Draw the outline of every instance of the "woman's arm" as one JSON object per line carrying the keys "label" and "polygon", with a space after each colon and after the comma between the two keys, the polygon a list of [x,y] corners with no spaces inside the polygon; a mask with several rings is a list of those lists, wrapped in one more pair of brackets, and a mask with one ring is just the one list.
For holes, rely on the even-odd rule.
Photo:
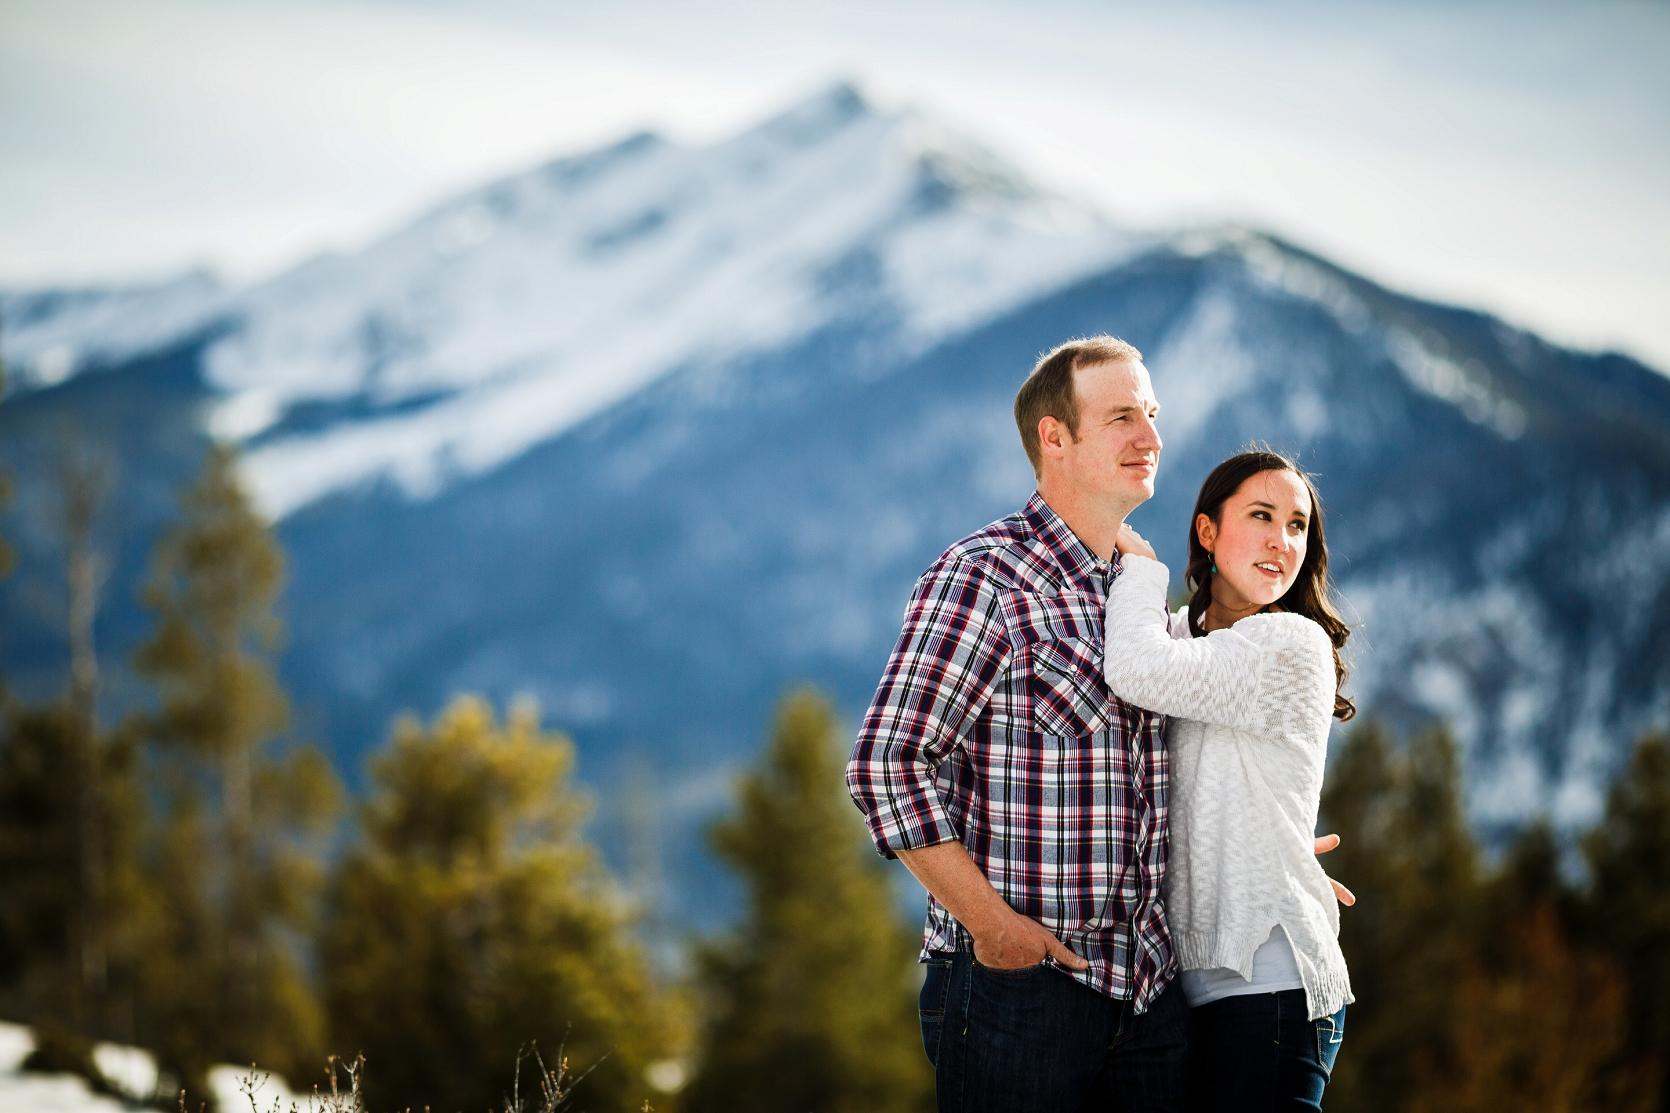
{"label": "woman's arm", "polygon": [[1169,573],[1164,564],[1132,552],[1122,555],[1123,571],[1110,589],[1105,612],[1104,674],[1112,692],[1128,703],[1164,714],[1260,733],[1280,734],[1318,722],[1331,712],[1334,682],[1330,644],[1320,627],[1299,615],[1267,614],[1245,619],[1234,628],[1216,631],[1204,638],[1172,640],[1165,605]]}
{"label": "woman's arm", "polygon": [[1165,602],[1170,573],[1161,562],[1128,552],[1121,557],[1123,571],[1109,590],[1105,615],[1104,674],[1112,693],[1129,703],[1159,713],[1245,729],[1256,726],[1252,713],[1262,664],[1260,648],[1230,629],[1204,639],[1172,640]]}

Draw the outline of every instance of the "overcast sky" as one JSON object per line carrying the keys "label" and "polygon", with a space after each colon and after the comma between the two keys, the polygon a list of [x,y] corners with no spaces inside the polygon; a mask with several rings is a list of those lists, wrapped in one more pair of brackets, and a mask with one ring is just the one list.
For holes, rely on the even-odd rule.
{"label": "overcast sky", "polygon": [[1268,228],[1399,289],[1489,309],[1565,344],[1620,348],[1670,370],[1670,2],[1272,3],[905,2],[647,2],[155,0],[0,0],[0,281],[10,286],[156,278],[205,265],[239,282],[263,276],[322,249],[350,250],[459,188],[647,126],[694,144],[721,138],[845,75],[858,77],[893,101],[916,103],[1010,156],[1041,184],[1090,201],[1120,221],[1143,228],[1230,219]]}

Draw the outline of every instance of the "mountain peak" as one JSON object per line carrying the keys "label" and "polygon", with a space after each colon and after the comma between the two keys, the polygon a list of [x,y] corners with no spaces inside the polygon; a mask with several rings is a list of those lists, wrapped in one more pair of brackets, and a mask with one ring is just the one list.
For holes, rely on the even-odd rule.
{"label": "mountain peak", "polygon": [[804,147],[820,143],[836,132],[857,121],[880,115],[871,99],[854,80],[844,78],[807,99],[769,119],[748,134],[762,136],[787,147]]}
{"label": "mountain peak", "polygon": [[588,179],[621,163],[667,146],[667,140],[657,132],[642,130],[598,149],[555,159],[541,166],[535,173],[548,181],[570,184]]}

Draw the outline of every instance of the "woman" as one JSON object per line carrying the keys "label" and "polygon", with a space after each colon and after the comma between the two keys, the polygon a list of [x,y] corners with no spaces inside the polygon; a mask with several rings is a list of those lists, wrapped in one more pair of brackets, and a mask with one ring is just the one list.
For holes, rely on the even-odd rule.
{"label": "woman", "polygon": [[1317,1109],[1343,1037],[1345,1007],[1353,998],[1339,945],[1337,900],[1312,850],[1331,720],[1352,718],[1354,707],[1339,691],[1346,673],[1339,652],[1350,632],[1330,603],[1322,506],[1308,477],[1286,458],[1272,452],[1247,452],[1223,462],[1206,479],[1194,509],[1186,581],[1195,589],[1188,607],[1167,620],[1168,571],[1148,544],[1126,526],[1118,541],[1123,570],[1107,597],[1105,671],[1111,691],[1129,703],[1165,714],[1172,773],[1171,840],[1164,898],[1192,1016],[1197,1108],[1212,1110]]}

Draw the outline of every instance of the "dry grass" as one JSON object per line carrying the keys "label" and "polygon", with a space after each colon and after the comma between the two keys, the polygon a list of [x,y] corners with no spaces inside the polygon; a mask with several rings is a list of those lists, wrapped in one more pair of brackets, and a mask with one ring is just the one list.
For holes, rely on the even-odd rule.
{"label": "dry grass", "polygon": [[[571,1077],[565,1047],[559,1047],[554,1066],[548,1065],[535,1044],[531,1043],[518,1050],[511,1094],[504,1098],[502,1113],[562,1113],[571,1109],[576,1087],[607,1057],[607,1053],[579,1074]],[[240,1080],[240,1091],[248,1101],[251,1113],[369,1113],[362,1089],[366,1062],[362,1054],[349,1061],[333,1055],[327,1061],[328,1090],[316,1085],[303,1106],[292,1099],[287,1110],[281,1097],[275,1097],[271,1105],[264,1109],[259,1094],[269,1076],[258,1072],[254,1066]],[[537,1083],[537,1096],[522,1097],[520,1087],[524,1064],[530,1064]],[[179,1097],[179,1113],[190,1113],[183,1090]],[[646,1100],[640,1113],[654,1113]],[[426,1105],[423,1113],[432,1113]],[[201,1106],[197,1113],[206,1113]]]}
{"label": "dry grass", "polygon": [[[566,1044],[559,1046],[555,1070],[549,1068],[539,1052],[536,1044],[531,1043],[519,1050],[513,1080],[512,1094],[506,1101],[503,1113],[557,1113],[572,1103],[575,1087],[602,1062],[602,1056],[578,1076],[570,1079],[568,1075],[568,1061],[565,1051]],[[520,1079],[523,1063],[532,1058],[540,1086],[540,1096],[534,1104],[523,1103],[520,1093]]]}

